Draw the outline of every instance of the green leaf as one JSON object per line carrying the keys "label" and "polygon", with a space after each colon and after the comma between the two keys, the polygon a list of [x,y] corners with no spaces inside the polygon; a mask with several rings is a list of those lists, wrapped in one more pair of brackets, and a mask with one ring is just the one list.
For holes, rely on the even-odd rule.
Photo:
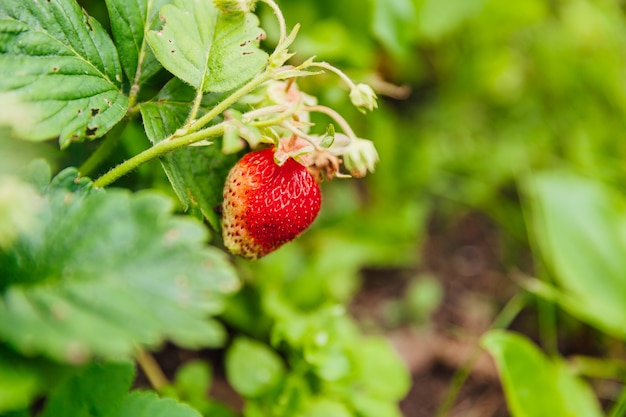
{"label": "green leaf", "polygon": [[164,22],[161,30],[148,32],[147,39],[157,58],[166,69],[195,88],[204,92],[222,92],[230,90],[242,84],[264,69],[269,56],[257,46],[264,34],[258,26],[258,18],[253,14],[233,13],[225,14],[216,9],[212,1],[175,0],[173,4],[164,5],[160,13]]}
{"label": "green leaf", "polygon": [[40,358],[34,359],[21,356],[1,345],[0,346],[0,415],[7,411],[28,408],[38,396],[48,391],[52,385],[69,370],[57,364]]}
{"label": "green leaf", "polygon": [[162,67],[147,44],[145,36],[150,29],[157,29],[159,24],[158,13],[162,6],[171,0],[106,0],[107,7],[111,23],[111,27],[124,71],[131,84],[141,85]]}
{"label": "green leaf", "polygon": [[626,325],[624,321],[626,314],[626,283],[623,272],[626,265],[624,248],[626,244],[626,220],[624,199],[602,184],[569,174],[557,173],[548,173],[534,176],[528,184],[527,190],[532,198],[532,219],[542,257],[552,269],[559,287],[556,300],[573,315],[622,339],[626,339]]}
{"label": "green leaf", "polygon": [[400,400],[408,391],[411,384],[411,379],[406,367],[392,347],[386,339],[378,338],[370,338],[359,341],[358,346],[354,346],[354,355],[357,369],[358,377],[362,388],[372,397],[384,400],[395,401]]}
{"label": "green leaf", "polygon": [[281,380],[285,372],[284,364],[277,353],[264,344],[244,337],[237,337],[227,352],[225,361],[226,373],[229,382],[238,393],[247,398],[256,398],[266,393],[276,386]]}
{"label": "green leaf", "polygon": [[588,417],[603,416],[602,411],[590,387],[582,380],[569,371],[565,363],[558,361],[551,361],[535,346],[526,338],[516,333],[499,330],[493,330],[483,336],[481,343],[495,359],[502,381],[509,408],[514,417],[540,417],[549,416],[572,417],[583,416]]}
{"label": "green leaf", "polygon": [[170,398],[159,398],[155,393],[149,392],[140,392],[136,391],[127,396],[118,412],[112,414],[111,417],[201,417],[200,413],[187,405],[178,402]]}
{"label": "green leaf", "polygon": [[61,416],[84,417],[97,417],[111,415],[121,404],[132,383],[134,376],[134,365],[130,363],[96,363],[89,366],[77,375],[70,378],[54,390],[47,400],[43,413],[38,417],[56,417]]}
{"label": "green leaf", "polygon": [[211,384],[212,373],[209,364],[203,361],[198,360],[194,360],[184,364],[177,370],[174,385],[176,392],[180,398],[192,404],[196,401],[201,400],[205,400]]}
{"label": "green leaf", "polygon": [[[222,200],[223,185],[229,170],[239,157],[235,155],[224,155],[217,145],[198,147],[185,147],[170,153],[161,158],[161,162],[173,188],[182,203],[185,211],[191,207],[198,207],[214,229],[219,230],[219,217],[214,209]],[[156,97],[150,102],[142,103],[140,107],[147,134],[152,143],[157,143],[175,132],[184,122],[190,109],[189,101],[193,100],[194,93],[192,89],[175,78],[168,83]],[[204,108],[212,104],[214,97],[206,96]]]}
{"label": "green leaf", "polygon": [[470,2],[463,0],[426,0],[419,14],[419,26],[422,33],[431,38],[437,39],[455,30],[464,22],[481,11],[484,0],[479,0]]}
{"label": "green leaf", "polygon": [[[129,357],[139,343],[155,347],[166,338],[186,347],[214,346],[222,343],[225,335],[221,325],[208,317],[223,310],[223,296],[239,287],[233,269],[222,252],[205,246],[206,230],[201,223],[171,215],[172,201],[156,193],[143,192],[132,195],[126,191],[110,189],[105,192],[73,193],[54,187],[54,179],[49,194],[42,199],[42,206],[38,214],[39,227],[29,233],[18,236],[11,250],[0,253],[0,337],[24,354],[41,353],[61,361],[82,362],[94,354],[110,358]],[[69,179],[70,171],[66,171],[57,186]]]}
{"label": "green leaf", "polygon": [[417,13],[412,0],[374,0],[373,4],[372,23],[372,30],[375,35],[387,49],[397,55],[406,54],[410,49],[412,41],[415,35],[414,29],[417,24]]}
{"label": "green leaf", "polygon": [[306,409],[302,416],[303,417],[353,417],[354,414],[350,411],[348,409],[343,403],[326,398],[322,398],[322,399],[312,402]]}
{"label": "green leaf", "polygon": [[101,137],[115,125],[125,114],[128,106],[128,100],[121,91],[122,71],[116,50],[109,36],[99,23],[83,12],[75,2],[70,0],[38,1],[4,0],[0,5],[0,96],[0,113],[20,137],[32,140],[44,140],[58,136],[62,147],[68,146],[70,142]]}

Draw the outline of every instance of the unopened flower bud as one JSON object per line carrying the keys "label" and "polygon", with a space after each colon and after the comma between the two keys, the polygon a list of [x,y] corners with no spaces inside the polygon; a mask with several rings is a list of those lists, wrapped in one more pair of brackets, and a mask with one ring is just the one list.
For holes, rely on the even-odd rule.
{"label": "unopened flower bud", "polygon": [[370,86],[366,84],[361,83],[354,86],[350,92],[349,96],[352,103],[354,105],[364,114],[367,110],[371,111],[378,107],[377,101],[377,97],[374,91]]}
{"label": "unopened flower bud", "polygon": [[379,158],[378,154],[374,145],[371,141],[364,139],[357,139],[352,141],[348,147],[346,147],[343,157],[345,166],[352,176],[357,177],[364,177],[368,171],[373,172],[375,168],[375,164],[378,162]]}

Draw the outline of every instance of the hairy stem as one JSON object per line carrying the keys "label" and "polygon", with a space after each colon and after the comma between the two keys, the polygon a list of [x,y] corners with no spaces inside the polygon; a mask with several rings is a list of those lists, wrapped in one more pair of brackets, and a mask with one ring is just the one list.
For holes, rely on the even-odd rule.
{"label": "hairy stem", "polygon": [[261,0],[265,3],[272,9],[277,18],[279,24],[280,36],[278,44],[282,44],[285,40],[287,36],[286,31],[286,23],[283,15],[281,10],[277,4],[272,0]]}
{"label": "hairy stem", "polygon": [[343,131],[350,139],[354,140],[358,139],[358,138],[348,123],[339,113],[329,107],[318,105],[305,107],[305,110],[318,112],[323,113],[329,116],[336,121]]}
{"label": "hairy stem", "polygon": [[198,131],[212,120],[246,95],[254,90],[262,84],[273,77],[273,71],[266,70],[255,77],[246,84],[219,103],[196,121],[185,131],[188,133],[192,133]]}
{"label": "hairy stem", "polygon": [[222,123],[212,126],[197,132],[191,133],[171,139],[165,139],[146,150],[125,161],[112,169],[93,182],[95,187],[105,187],[136,168],[142,164],[172,151],[206,139],[220,136],[224,134],[225,124],[223,121]]}
{"label": "hairy stem", "polygon": [[128,119],[124,118],[121,122],[116,125],[103,139],[100,145],[78,169],[80,176],[87,176],[94,172],[97,167],[111,154],[121,139],[121,134],[128,124]]}

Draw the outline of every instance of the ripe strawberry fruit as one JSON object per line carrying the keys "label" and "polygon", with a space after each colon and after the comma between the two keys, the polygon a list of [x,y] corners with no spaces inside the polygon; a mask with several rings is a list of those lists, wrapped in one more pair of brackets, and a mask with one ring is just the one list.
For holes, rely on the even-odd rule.
{"label": "ripe strawberry fruit", "polygon": [[321,194],[319,185],[305,167],[290,157],[281,166],[275,162],[273,148],[247,153],[231,170],[225,182],[223,208],[223,236],[226,247],[233,253],[249,259],[257,259],[275,250],[285,243],[291,241],[308,227],[315,219],[320,209],[321,201]]}

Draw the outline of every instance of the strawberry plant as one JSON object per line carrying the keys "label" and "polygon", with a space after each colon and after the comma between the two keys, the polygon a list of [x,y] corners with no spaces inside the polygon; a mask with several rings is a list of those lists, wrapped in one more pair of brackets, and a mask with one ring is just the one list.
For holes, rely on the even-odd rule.
{"label": "strawberry plant", "polygon": [[[111,32],[72,0],[5,0],[0,6],[0,357],[0,416],[123,416],[156,414],[170,416],[233,416],[238,412],[208,397],[213,369],[205,362],[186,362],[169,381],[149,352],[168,342],[192,351],[208,348],[226,349],[223,370],[231,386],[246,401],[241,412],[246,416],[398,416],[397,403],[410,384],[405,369],[385,339],[363,335],[344,309],[345,295],[298,294],[298,258],[287,244],[314,222],[322,203],[320,184],[334,178],[361,177],[372,171],[379,157],[371,141],[359,138],[342,114],[300,90],[299,81],[325,72],[337,75],[347,87],[349,100],[363,113],[377,107],[375,92],[367,84],[356,84],[335,66],[310,58],[295,58],[290,49],[297,36],[299,25],[289,31],[281,10],[272,0],[258,2],[276,17],[277,43],[271,47],[255,13],[256,1],[206,0],[106,0]],[[135,389],[136,363],[151,385],[151,389]],[[271,253],[276,261],[249,263],[235,254],[255,260]],[[320,116],[326,121],[321,129],[311,120]],[[58,150],[50,145],[50,139],[58,139]],[[117,161],[121,148],[126,157]]]}

